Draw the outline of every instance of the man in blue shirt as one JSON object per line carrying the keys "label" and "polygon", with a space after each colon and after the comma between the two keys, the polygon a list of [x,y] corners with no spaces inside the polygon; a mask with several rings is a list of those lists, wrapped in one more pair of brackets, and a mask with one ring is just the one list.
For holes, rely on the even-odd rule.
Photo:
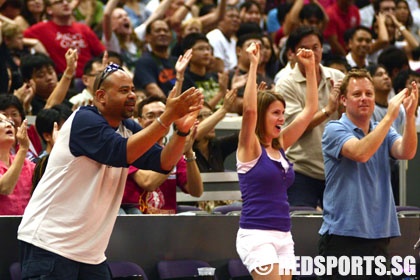
{"label": "man in blue shirt", "polygon": [[[319,232],[322,236],[319,245],[319,253],[323,256],[384,256],[388,258],[388,246],[391,237],[399,236],[400,233],[392,191],[390,177],[389,156],[398,159],[411,159],[415,156],[417,147],[417,135],[415,123],[415,113],[418,103],[418,90],[414,81],[411,93],[405,89],[392,98],[389,102],[388,110],[384,118],[379,122],[372,122],[371,117],[375,107],[375,93],[371,77],[366,70],[358,69],[349,72],[345,77],[340,88],[340,99],[345,107],[345,111],[340,120],[328,122],[323,135],[322,142],[326,179],[326,188],[324,194],[324,221]],[[407,118],[402,136],[392,128],[392,124],[398,116],[401,103],[405,109]],[[372,268],[371,272],[376,273]]]}

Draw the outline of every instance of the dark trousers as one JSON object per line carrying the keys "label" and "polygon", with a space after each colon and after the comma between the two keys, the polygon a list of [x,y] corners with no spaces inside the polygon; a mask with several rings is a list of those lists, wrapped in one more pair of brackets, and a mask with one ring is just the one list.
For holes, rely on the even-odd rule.
{"label": "dark trousers", "polygon": [[[390,238],[373,239],[368,239],[353,237],[335,235],[323,234],[318,242],[319,255],[326,257],[329,256],[339,257],[344,256],[350,257],[351,256],[384,256],[387,261],[383,264],[389,272],[390,268],[388,249],[390,241]],[[356,280],[375,279],[391,279],[391,276],[384,275],[364,275],[353,275],[343,276],[339,274],[337,269],[333,269],[333,275],[318,277],[321,279],[352,279]],[[375,274],[375,263],[372,263],[372,269],[369,270],[374,274]],[[363,271],[366,271],[366,262],[363,265]]]}
{"label": "dark trousers", "polygon": [[107,263],[106,262],[96,265],[87,264],[73,261],[25,242],[19,241],[22,269],[22,280],[36,280],[40,279],[51,280],[111,280],[111,274]]}
{"label": "dark trousers", "polygon": [[325,180],[320,180],[295,172],[295,180],[291,187],[288,190],[288,201],[291,206],[309,206],[315,208],[319,205],[322,209],[323,195],[325,187]]}

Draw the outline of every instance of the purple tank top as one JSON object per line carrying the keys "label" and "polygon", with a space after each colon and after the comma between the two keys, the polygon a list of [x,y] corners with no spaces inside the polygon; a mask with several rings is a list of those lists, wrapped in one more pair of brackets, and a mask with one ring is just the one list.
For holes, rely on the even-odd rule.
{"label": "purple tank top", "polygon": [[288,162],[290,166],[287,171],[283,167],[280,162],[270,159],[264,147],[262,147],[262,152],[261,156],[254,167],[245,174],[238,174],[240,188],[242,193],[243,205],[240,220],[240,227],[246,229],[252,229],[275,230],[286,232],[290,231],[291,225],[291,221],[289,211],[289,204],[287,198],[287,190],[293,182],[295,176],[293,168],[293,164],[288,161],[282,149],[280,151],[282,155]]}

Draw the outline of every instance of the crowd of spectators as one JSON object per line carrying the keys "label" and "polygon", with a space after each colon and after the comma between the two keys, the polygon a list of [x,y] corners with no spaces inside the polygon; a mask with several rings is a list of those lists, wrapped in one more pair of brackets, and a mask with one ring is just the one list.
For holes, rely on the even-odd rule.
{"label": "crowd of spectators", "polygon": [[[157,97],[164,102],[178,80],[176,68],[177,58],[188,50],[192,50],[182,82],[182,92],[193,86],[204,94],[205,105],[199,114],[196,138],[191,147],[201,172],[225,171],[224,161],[237,147],[237,134],[221,138],[214,135],[214,127],[228,114],[242,115],[243,90],[248,77],[249,58],[245,51],[253,41],[261,44],[261,55],[257,73],[257,84],[262,83],[284,96],[286,101],[286,124],[290,123],[304,106],[305,72],[296,62],[295,54],[299,48],[311,49],[315,55],[319,96],[319,109],[305,134],[286,152],[298,175],[289,192],[290,205],[302,205],[322,208],[322,195],[325,185],[321,138],[326,123],[341,116],[340,103],[334,95],[344,74],[352,68],[367,68],[373,77],[377,98],[377,111],[386,110],[388,100],[404,87],[410,87],[410,81],[419,77],[420,27],[420,0],[375,0],[369,1],[323,0],[184,0],[0,0],[0,112],[18,128],[27,115],[45,115],[53,107],[58,121],[50,121],[47,126],[39,123],[27,127],[29,146],[25,149],[27,159],[35,163],[52,149],[55,122],[58,130],[68,115],[58,117],[62,112],[75,111],[80,107],[93,105],[95,76],[100,75],[108,63],[113,62],[121,66],[132,79],[136,89],[137,105],[145,98]],[[9,151],[15,157],[21,146],[17,138]],[[393,178],[394,195],[398,204],[398,178]],[[146,117],[136,106],[134,117],[140,121]],[[404,114],[400,115],[400,122],[404,123]],[[37,132],[38,127],[44,127],[42,133]],[[376,113],[377,121],[382,114]]]}

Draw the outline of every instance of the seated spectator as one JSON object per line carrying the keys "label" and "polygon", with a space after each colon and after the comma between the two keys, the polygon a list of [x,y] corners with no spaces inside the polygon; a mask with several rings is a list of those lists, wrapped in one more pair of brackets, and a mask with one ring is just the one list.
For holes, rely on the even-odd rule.
{"label": "seated spectator", "polygon": [[66,66],[63,76],[57,84],[57,75],[54,69],[54,63],[48,56],[41,54],[27,55],[22,61],[20,68],[23,80],[29,84],[33,85],[34,95],[31,103],[31,110],[30,114],[36,115],[42,108],[49,108],[56,104],[59,104],[63,102],[72,108],[72,104],[65,98],[68,90],[72,81],[73,76],[76,71],[76,65],[78,65],[78,50],[69,49],[65,54]]}
{"label": "seated spectator", "polygon": [[346,58],[342,56],[338,55],[330,55],[325,59],[323,64],[324,66],[336,69],[346,74],[351,68]]}
{"label": "seated spectator", "polygon": [[202,33],[203,30],[202,25],[200,20],[196,18],[191,18],[189,19],[184,21],[181,25],[180,33],[177,37],[177,42],[173,48],[172,49],[171,54],[176,57],[183,54],[185,50],[182,46],[182,42],[186,36],[187,36],[192,33]]}
{"label": "seated spectator", "polygon": [[19,15],[14,18],[15,23],[22,28],[23,31],[27,29],[29,27],[46,19],[46,15],[45,11],[46,5],[46,0],[23,0],[23,3],[21,11]]}
{"label": "seated spectator", "polygon": [[[211,47],[207,38],[203,33],[192,33],[184,38],[182,44],[184,51],[192,48],[192,56],[188,67],[185,73],[185,79],[183,83],[183,90],[193,87],[201,90],[207,103],[214,109],[220,102],[223,98],[226,92],[228,80],[227,72],[223,73],[207,72],[207,68],[211,61]],[[220,77],[220,83],[218,82]]]}
{"label": "seated spectator", "polygon": [[344,36],[345,31],[356,26],[360,25],[360,18],[359,11],[356,5],[353,4],[353,1],[343,0],[336,0],[338,1],[327,8],[326,12],[329,18],[329,21],[326,27],[324,32],[324,36],[326,40],[329,44],[331,48],[331,53],[341,55],[346,55],[348,51],[345,43]]}
{"label": "seated spectator", "polygon": [[213,53],[215,57],[223,61],[225,70],[232,70],[237,64],[237,58],[235,54],[236,39],[234,35],[238,31],[240,23],[239,12],[237,8],[233,6],[227,6],[225,14],[223,18],[219,23],[217,28],[207,33],[207,37],[213,49]]}
{"label": "seated spectator", "polygon": [[246,1],[241,4],[239,10],[239,14],[241,22],[242,23],[246,23],[251,22],[255,23],[263,30],[265,30],[265,23],[263,19],[263,13],[260,6],[259,5],[256,1],[250,0],[251,1]]}
{"label": "seated spectator", "polygon": [[278,54],[277,49],[274,45],[273,41],[269,35],[263,33],[262,38],[261,61],[258,68],[258,73],[264,77],[267,77],[273,81],[275,76],[280,69],[280,61],[278,58]]}
{"label": "seated spectator", "polygon": [[368,60],[368,56],[371,50],[372,40],[372,34],[370,29],[366,27],[362,26],[357,26],[357,27],[350,29],[348,35],[349,36],[347,44],[349,51],[346,57],[348,64],[353,68],[364,68],[373,63]]}
{"label": "seated spectator", "polygon": [[120,54],[125,64],[131,72],[134,70],[135,64],[138,59],[141,55],[143,46],[143,42],[140,41],[134,31],[127,13],[123,8],[117,7],[119,0],[109,0],[105,6],[104,17],[102,22],[103,30],[103,40],[107,50],[116,52]]}
{"label": "seated spectator", "polygon": [[66,106],[62,104],[58,104],[48,109],[42,109],[37,115],[35,125],[37,131],[43,142],[45,149],[40,153],[39,158],[41,158],[49,154],[51,151],[55,141],[53,133],[55,124],[57,126],[56,129],[59,130],[63,124],[72,113],[72,110]]}
{"label": "seated spectator", "polygon": [[12,74],[11,83],[10,93],[22,86],[22,78],[19,69],[22,57],[29,54],[33,52],[43,53],[48,55],[43,45],[36,39],[27,39],[23,38],[23,31],[21,27],[14,23],[4,22],[1,28],[2,38],[2,42],[6,48],[5,50],[2,45],[2,51],[7,52],[9,58],[7,62],[8,66]]}
{"label": "seated spectator", "polygon": [[[195,155],[192,149],[193,139],[184,153],[184,158],[180,159],[172,171],[168,174],[161,174],[156,172],[145,170],[140,170],[132,166],[129,169],[126,185],[122,202],[122,206],[127,214],[136,214],[140,213],[149,214],[176,214],[176,188],[177,186],[184,192],[196,197],[202,196],[203,188],[199,169],[195,160]],[[158,117],[164,112],[166,106],[164,100],[154,96],[150,96],[138,104],[138,111],[140,115],[138,120],[142,127],[146,128]],[[159,145],[164,146],[164,136],[158,142]]]}
{"label": "seated spectator", "polygon": [[[242,100],[245,87],[246,79],[249,68],[250,61],[246,49],[250,46],[252,42],[258,41],[262,46],[262,39],[260,34],[252,33],[254,34],[246,34],[239,37],[236,46],[236,52],[238,63],[237,68],[229,72],[230,83],[228,87],[234,89],[238,89],[238,96],[236,100],[235,113],[242,115]],[[265,77],[258,73],[257,74],[257,83],[265,82],[266,86],[270,88],[274,86],[274,81],[265,75]]]}
{"label": "seated spectator", "polygon": [[77,64],[77,68],[75,74],[76,78],[81,78],[83,74],[83,68],[86,62],[93,57],[100,55],[105,49],[95,33],[86,25],[81,23],[75,22],[71,6],[69,0],[48,0],[46,9],[48,14],[51,19],[47,21],[38,23],[25,30],[24,35],[27,38],[35,38],[41,41],[50,55],[51,59],[54,61],[57,73],[60,75],[65,72],[66,66],[65,54],[69,48],[77,49],[79,58]]}
{"label": "seated spectator", "polygon": [[198,166],[201,172],[224,172],[225,170],[224,163],[225,159],[237,149],[238,141],[238,132],[227,136],[216,136],[215,127],[227,114],[233,112],[236,102],[237,89],[235,89],[227,92],[222,106],[213,113],[212,109],[206,102],[200,111],[197,118],[200,122],[198,126],[196,139],[194,143],[193,149],[196,154]]}
{"label": "seated spectator", "polygon": [[103,66],[101,58],[93,58],[87,62],[84,67],[84,73],[82,77],[82,81],[86,88],[82,92],[75,95],[68,100],[73,104],[73,110],[74,110],[81,106],[92,105],[93,101],[93,89],[95,78],[99,73],[103,71]]}
{"label": "seated spectator", "polygon": [[60,105],[55,105],[51,108],[47,109],[43,109],[38,113],[35,124],[37,131],[41,138],[45,147],[45,148],[40,154],[37,160],[32,181],[32,192],[33,192],[45,171],[46,166],[48,162],[49,156],[56,139],[58,131],[66,120],[72,114],[72,110],[65,105],[59,104]]}
{"label": "seated spectator", "polygon": [[170,55],[171,32],[168,24],[163,20],[155,20],[148,25],[146,31],[146,41],[151,47],[151,52],[144,52],[140,58],[136,63],[133,81],[136,88],[145,90],[148,96],[153,95],[165,98],[173,88],[176,79],[174,66],[176,62],[176,58]]}
{"label": "seated spectator", "polygon": [[[384,66],[382,65],[371,65],[367,69],[372,77],[372,81],[375,94],[375,108],[372,115],[372,120],[376,122],[380,122],[384,118],[387,113],[388,109],[388,104],[389,96],[393,89],[391,80]],[[399,204],[399,169],[400,165],[398,161],[390,157],[391,184],[393,193],[394,200],[397,205]],[[392,124],[392,126],[398,133],[402,135],[406,117],[405,113],[404,106],[401,104],[398,116],[395,119]]]}
{"label": "seated spectator", "polygon": [[[143,213],[161,213],[172,214],[176,213],[176,186],[178,186],[185,192],[197,197],[201,196],[203,189],[200,172],[195,161],[196,157],[192,150],[192,146],[197,128],[193,126],[192,133],[184,148],[184,158],[179,161],[170,174],[163,175],[150,171],[140,170],[134,167],[130,167],[122,202],[124,204],[128,203],[141,204],[130,209],[125,211],[131,214],[134,209],[137,213],[138,209]],[[138,120],[143,127],[149,127],[155,120],[165,127],[159,117],[164,113],[166,106],[163,99],[151,96],[139,103],[138,108],[139,117]],[[176,96],[180,93],[185,70],[191,57],[191,49],[178,59],[176,67],[177,81],[174,87],[173,91]],[[176,131],[177,135],[185,137],[192,132],[186,134]],[[164,146],[163,140],[164,136],[157,141],[159,145]],[[190,118],[196,118],[198,111],[188,116]],[[167,131],[164,135],[168,133],[169,127],[166,127]],[[174,124],[176,129],[176,121]]]}
{"label": "seated spectator", "polygon": [[[0,215],[23,215],[25,209],[29,201],[31,194],[31,181],[35,164],[25,158],[29,147],[29,143],[30,143],[26,129],[27,121],[22,122],[21,126],[15,126],[13,122],[4,115],[0,114],[0,172]],[[17,141],[20,147],[19,151],[13,156],[10,151]]]}
{"label": "seated spectator", "polygon": [[[14,123],[15,127],[20,127],[25,119],[25,113],[22,104],[18,98],[14,95],[10,94],[0,94],[0,113],[8,118],[10,122]],[[34,125],[30,125],[32,126],[25,125],[26,134],[28,135],[29,145],[26,149],[26,157],[31,161],[35,162],[40,153],[42,149],[41,141],[37,132]],[[20,148],[18,143],[11,146],[11,153],[16,154]]]}

